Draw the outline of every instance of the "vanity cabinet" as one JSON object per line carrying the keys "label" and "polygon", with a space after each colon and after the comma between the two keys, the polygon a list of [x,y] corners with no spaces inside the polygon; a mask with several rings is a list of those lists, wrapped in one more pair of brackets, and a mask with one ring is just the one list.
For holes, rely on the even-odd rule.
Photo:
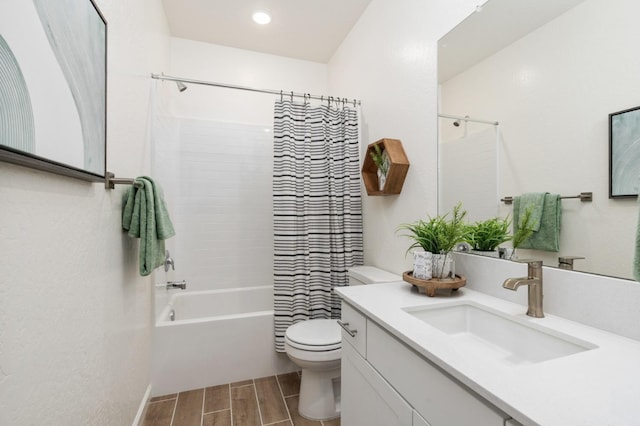
{"label": "vanity cabinet", "polygon": [[351,425],[384,426],[412,426],[413,412],[411,407],[358,353],[351,344],[343,344],[341,367],[341,424],[347,426]]}
{"label": "vanity cabinet", "polygon": [[[510,416],[490,404],[407,346],[347,303],[342,302],[343,321],[355,325],[354,318],[360,322],[356,334],[357,340],[347,332],[343,331],[341,424],[348,426],[370,425],[375,426],[409,425],[416,426],[448,426],[452,425],[503,426]],[[354,343],[360,345],[358,350]]]}

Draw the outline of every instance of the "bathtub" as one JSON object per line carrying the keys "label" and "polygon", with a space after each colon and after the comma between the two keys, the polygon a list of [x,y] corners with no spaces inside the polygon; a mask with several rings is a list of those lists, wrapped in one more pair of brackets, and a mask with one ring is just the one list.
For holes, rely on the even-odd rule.
{"label": "bathtub", "polygon": [[273,286],[268,286],[251,287],[205,291],[181,292],[173,294],[159,316],[155,326],[152,356],[152,395],[156,396],[294,371],[297,367],[282,353],[276,353],[274,347],[273,312]]}

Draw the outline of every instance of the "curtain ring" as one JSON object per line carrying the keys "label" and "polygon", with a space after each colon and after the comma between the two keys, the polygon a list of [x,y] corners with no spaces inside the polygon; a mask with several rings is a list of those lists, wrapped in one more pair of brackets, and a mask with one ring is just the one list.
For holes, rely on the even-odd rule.
{"label": "curtain ring", "polygon": [[308,101],[309,105],[311,102],[311,94],[309,93],[307,93]]}
{"label": "curtain ring", "polygon": [[291,102],[293,102],[294,94],[294,93],[292,90],[290,96]]}
{"label": "curtain ring", "polygon": [[283,102],[283,92],[281,89],[280,94],[280,98],[281,96],[280,102]]}
{"label": "curtain ring", "polygon": [[356,100],[354,97],[353,102],[353,107],[356,108]]}
{"label": "curtain ring", "polygon": [[320,98],[322,104],[323,100],[324,102],[324,97],[325,96],[321,95],[321,100]]}

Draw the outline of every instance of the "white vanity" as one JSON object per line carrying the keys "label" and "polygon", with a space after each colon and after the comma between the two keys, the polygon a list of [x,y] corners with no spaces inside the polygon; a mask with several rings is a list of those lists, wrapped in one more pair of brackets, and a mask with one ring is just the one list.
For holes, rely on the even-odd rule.
{"label": "white vanity", "polygon": [[527,307],[465,288],[444,297],[425,297],[407,283],[401,282],[336,289],[343,299],[342,322],[349,325],[343,333],[342,381],[342,424],[346,426],[389,426],[394,425],[467,426],[542,425],[546,426],[621,425],[640,425],[640,342],[548,314],[545,318],[532,318],[524,315]]}

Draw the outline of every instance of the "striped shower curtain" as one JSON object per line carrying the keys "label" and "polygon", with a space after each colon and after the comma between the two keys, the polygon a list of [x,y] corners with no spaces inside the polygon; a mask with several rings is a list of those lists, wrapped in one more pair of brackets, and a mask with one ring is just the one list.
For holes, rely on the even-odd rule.
{"label": "striped shower curtain", "polygon": [[363,263],[362,223],[357,110],[347,108],[333,108],[327,105],[315,106],[278,100],[275,105],[273,195],[274,217],[274,298],[275,344],[277,352],[284,352],[284,334],[289,326],[299,321],[318,318],[340,318],[340,300],[332,288],[347,285],[347,268]]}

